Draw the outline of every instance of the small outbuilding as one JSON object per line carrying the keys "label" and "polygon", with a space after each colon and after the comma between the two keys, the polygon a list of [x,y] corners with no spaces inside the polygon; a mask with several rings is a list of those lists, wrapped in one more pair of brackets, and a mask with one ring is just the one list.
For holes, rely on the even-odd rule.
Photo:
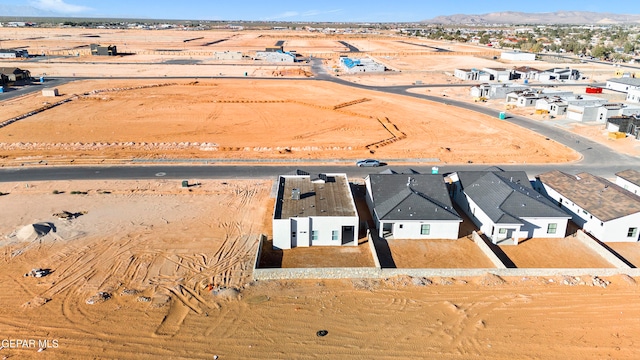
{"label": "small outbuilding", "polygon": [[42,89],[42,96],[49,97],[54,97],[59,96],[58,89],[56,88],[46,88]]}
{"label": "small outbuilding", "polygon": [[91,54],[95,56],[115,56],[118,54],[117,51],[117,47],[114,45],[105,46],[98,44],[90,44]]}

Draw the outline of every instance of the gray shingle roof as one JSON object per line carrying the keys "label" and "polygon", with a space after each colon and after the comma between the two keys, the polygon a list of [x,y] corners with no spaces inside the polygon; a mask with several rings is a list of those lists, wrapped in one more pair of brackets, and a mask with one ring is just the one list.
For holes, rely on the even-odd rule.
{"label": "gray shingle roof", "polygon": [[609,82],[621,83],[621,84],[633,86],[640,86],[640,79],[636,78],[613,78],[606,80]]}
{"label": "gray shingle roof", "polygon": [[453,207],[445,184],[441,175],[421,174],[371,174],[369,178],[371,185],[371,191],[374,203],[374,209],[380,220],[446,220],[461,221],[460,217]]}
{"label": "gray shingle roof", "polygon": [[533,189],[524,171],[497,171],[493,172],[475,171],[458,172],[458,177],[466,195],[474,201],[487,215],[495,224],[524,224],[520,219],[536,217],[550,218],[554,217],[569,218],[568,214],[558,208],[551,202]]}

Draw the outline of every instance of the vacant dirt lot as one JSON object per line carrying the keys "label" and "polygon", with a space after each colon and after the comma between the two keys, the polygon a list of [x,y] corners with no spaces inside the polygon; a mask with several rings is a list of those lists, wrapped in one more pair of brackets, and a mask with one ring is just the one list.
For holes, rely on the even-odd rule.
{"label": "vacant dirt lot", "polygon": [[[0,184],[1,193],[0,224],[3,254],[0,264],[0,331],[7,340],[30,339],[57,341],[58,347],[38,352],[39,346],[1,349],[3,356],[21,358],[93,358],[146,359],[162,357],[177,358],[281,358],[314,359],[320,354],[328,358],[392,359],[425,357],[464,359],[475,357],[499,359],[528,358],[633,358],[636,352],[633,338],[640,336],[640,307],[634,278],[623,276],[610,277],[608,288],[592,286],[589,275],[577,280],[573,277],[501,279],[497,277],[412,279],[401,277],[379,280],[267,281],[251,282],[250,273],[258,235],[270,227],[270,181],[207,181],[187,189],[179,187],[179,181],[73,181]],[[45,278],[24,277],[33,268],[51,269]],[[74,215],[64,220],[52,214],[66,211]],[[329,331],[325,338],[315,335],[320,329]],[[351,248],[345,256],[358,256]]]}
{"label": "vacant dirt lot", "polygon": [[393,260],[397,268],[490,268],[494,267],[490,260],[484,255],[473,241],[465,237],[457,240],[388,240],[388,244],[390,249]]}
{"label": "vacant dirt lot", "polygon": [[[355,89],[326,82],[286,80],[221,80],[160,82],[108,81],[72,82],[60,88],[60,92],[71,101],[0,128],[0,147],[5,163],[20,161],[71,161],[159,157],[178,158],[200,158],[353,159],[374,156],[383,159],[431,159],[443,163],[551,163],[578,160],[578,154],[563,146],[529,131],[491,117],[425,101]],[[2,104],[1,121],[41,108],[43,104],[58,100],[33,94]]]}
{"label": "vacant dirt lot", "polygon": [[575,237],[570,236],[563,239],[544,239],[540,238],[530,239],[523,241],[516,246],[504,245],[499,247],[518,268],[607,268],[614,267],[596,253],[581,244]]}

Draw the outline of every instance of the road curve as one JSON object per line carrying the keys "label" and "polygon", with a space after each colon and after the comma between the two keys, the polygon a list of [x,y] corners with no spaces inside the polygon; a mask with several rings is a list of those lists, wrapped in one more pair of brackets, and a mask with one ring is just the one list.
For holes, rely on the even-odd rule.
{"label": "road curve", "polygon": [[[312,173],[329,172],[344,172],[353,177],[363,177],[367,174],[377,172],[383,168],[358,168],[352,165],[338,165],[332,164],[320,165],[316,162],[306,165],[300,161],[289,165],[275,165],[257,160],[251,164],[240,165],[217,164],[208,160],[208,165],[169,165],[81,166],[51,166],[43,165],[35,167],[0,168],[0,182],[55,180],[140,179],[239,179],[270,178],[301,168]],[[611,178],[615,172],[640,166],[640,159],[618,153],[605,146],[583,137],[550,125],[518,116],[508,116],[507,121],[529,129],[578,151],[582,156],[582,160],[574,163],[548,164],[508,164],[499,166],[507,170],[525,170],[530,177],[543,172],[556,169],[572,173],[585,171],[596,175]],[[351,87],[417,98],[449,105],[496,117],[500,111],[487,108],[481,105],[463,102],[444,97],[425,95],[408,92],[410,88],[430,87],[430,85],[412,86],[370,86],[352,83],[329,74],[323,66],[321,59],[312,59],[311,69],[316,75],[313,80],[321,80]],[[486,168],[488,164],[438,164],[440,173],[461,170],[480,170]],[[395,169],[411,168],[422,173],[429,173],[433,165],[413,164],[408,160],[401,165],[388,164]],[[60,79],[65,82],[77,79]]]}

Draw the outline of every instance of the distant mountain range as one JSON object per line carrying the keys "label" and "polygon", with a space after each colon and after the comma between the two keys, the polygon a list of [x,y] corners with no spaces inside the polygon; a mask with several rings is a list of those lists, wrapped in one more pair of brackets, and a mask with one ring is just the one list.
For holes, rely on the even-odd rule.
{"label": "distant mountain range", "polygon": [[455,24],[560,24],[600,25],[617,24],[625,24],[640,23],[640,15],[636,14],[624,14],[602,13],[579,11],[562,11],[543,13],[529,13],[508,11],[506,12],[497,12],[477,15],[459,14],[444,16],[439,16],[432,19],[420,21],[423,23],[448,25]]}
{"label": "distant mountain range", "polygon": [[9,5],[0,5],[0,17],[41,17],[60,16],[60,14],[48,11],[42,10],[36,8],[31,6]]}

